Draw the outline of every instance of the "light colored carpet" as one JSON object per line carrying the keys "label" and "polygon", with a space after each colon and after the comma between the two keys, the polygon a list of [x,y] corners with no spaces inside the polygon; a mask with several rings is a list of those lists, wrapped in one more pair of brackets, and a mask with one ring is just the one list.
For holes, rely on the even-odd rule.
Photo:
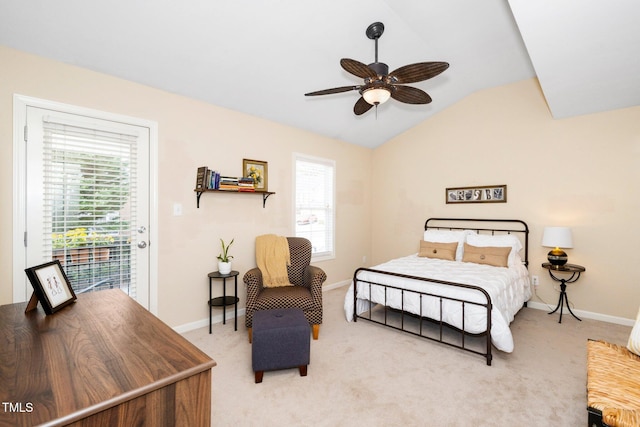
{"label": "light colored carpet", "polygon": [[343,303],[347,286],[324,292],[324,320],[318,341],[311,341],[311,360],[306,377],[300,377],[297,369],[265,372],[262,384],[255,384],[251,363],[251,352],[243,317],[238,319],[238,332],[233,331],[233,321],[214,325],[212,334],[208,335],[208,326],[183,335],[218,362],[212,373],[212,426],[432,426],[532,426],[536,425],[581,426],[587,423],[586,400],[586,342],[588,338],[601,339],[624,345],[632,328],[588,319],[580,322],[565,313],[562,324],[558,324],[558,315],[529,308],[522,308],[511,325],[516,348],[511,355],[494,350],[493,366],[488,366],[482,357],[364,321],[349,324],[344,318]]}

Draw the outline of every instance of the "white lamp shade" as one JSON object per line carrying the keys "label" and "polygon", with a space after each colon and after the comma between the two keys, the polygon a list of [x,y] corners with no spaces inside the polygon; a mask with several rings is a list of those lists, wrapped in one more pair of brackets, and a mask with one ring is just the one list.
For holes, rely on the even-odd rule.
{"label": "white lamp shade", "polygon": [[545,227],[544,229],[542,241],[542,246],[546,247],[559,248],[573,248],[572,235],[570,227]]}
{"label": "white lamp shade", "polygon": [[366,102],[372,105],[382,104],[389,99],[391,94],[389,90],[385,89],[377,88],[373,88],[365,91],[362,95]]}

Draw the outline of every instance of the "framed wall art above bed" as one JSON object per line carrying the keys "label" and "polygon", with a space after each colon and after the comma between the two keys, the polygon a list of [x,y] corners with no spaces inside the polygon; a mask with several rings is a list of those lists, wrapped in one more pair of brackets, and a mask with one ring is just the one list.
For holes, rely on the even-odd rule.
{"label": "framed wall art above bed", "polygon": [[493,185],[491,186],[459,187],[447,188],[445,196],[447,204],[452,203],[505,203],[507,200],[507,185]]}

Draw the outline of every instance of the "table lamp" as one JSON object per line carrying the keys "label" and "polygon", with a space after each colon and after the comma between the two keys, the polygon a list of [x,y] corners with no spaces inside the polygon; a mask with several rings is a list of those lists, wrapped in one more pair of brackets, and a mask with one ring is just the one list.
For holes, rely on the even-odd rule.
{"label": "table lamp", "polygon": [[560,248],[572,248],[573,246],[571,229],[568,227],[545,227],[544,229],[542,241],[542,246],[554,248],[548,254],[548,260],[552,265],[561,266],[567,263],[568,258],[566,253]]}

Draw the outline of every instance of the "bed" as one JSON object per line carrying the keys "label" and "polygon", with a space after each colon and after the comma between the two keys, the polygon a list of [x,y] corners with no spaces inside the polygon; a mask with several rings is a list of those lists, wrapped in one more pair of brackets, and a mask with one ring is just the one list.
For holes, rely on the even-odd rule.
{"label": "bed", "polygon": [[357,268],[345,298],[344,309],[348,322],[363,319],[484,356],[489,366],[492,360],[492,345],[502,352],[513,352],[514,345],[509,324],[531,296],[531,290],[528,271],[528,225],[520,220],[430,218],[425,222],[423,239],[415,239],[420,243],[419,252],[368,268]]}

